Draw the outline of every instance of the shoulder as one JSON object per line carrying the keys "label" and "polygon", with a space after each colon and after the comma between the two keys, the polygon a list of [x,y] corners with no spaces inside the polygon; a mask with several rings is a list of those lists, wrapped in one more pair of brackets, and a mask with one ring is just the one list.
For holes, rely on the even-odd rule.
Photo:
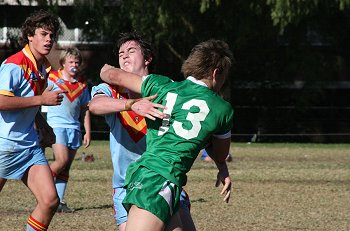
{"label": "shoulder", "polygon": [[234,112],[234,111],[231,104],[227,101],[223,99],[221,98],[223,97],[218,96],[219,98],[222,109],[223,112],[232,117]]}
{"label": "shoulder", "polygon": [[49,76],[49,78],[48,79],[55,82],[59,77],[59,72],[57,71],[50,71]]}
{"label": "shoulder", "polygon": [[144,77],[143,76],[142,93],[144,95],[148,95],[153,94],[157,92],[170,83],[173,82],[170,78],[165,76],[153,74],[151,74]]}
{"label": "shoulder", "polygon": [[216,96],[210,98],[207,102],[208,105],[214,116],[220,120],[221,121],[225,121],[231,123],[231,122],[233,119],[234,110],[233,110],[232,106],[229,102],[225,100],[220,96],[216,94],[213,94]]}
{"label": "shoulder", "polygon": [[11,81],[14,85],[14,82],[22,81],[22,77],[24,76],[24,73],[29,73],[30,75],[30,71],[28,72],[24,69],[23,69],[22,65],[17,64],[12,62],[10,62],[7,60],[5,60],[0,67],[0,78],[2,82],[7,81]]}
{"label": "shoulder", "polygon": [[151,74],[143,77],[144,83],[151,84],[155,84],[159,85],[166,84],[170,82],[173,82],[170,78],[162,75]]}
{"label": "shoulder", "polygon": [[11,72],[12,73],[14,71],[20,71],[25,70],[25,68],[30,66],[29,60],[27,60],[27,58],[22,51],[20,51],[15,54],[5,59],[1,66],[1,71]]}
{"label": "shoulder", "polygon": [[143,97],[152,95],[156,94],[160,94],[163,90],[172,80],[169,78],[165,76],[153,74],[151,74],[143,77],[143,81],[141,89],[141,92]]}
{"label": "shoulder", "polygon": [[22,51],[20,51],[7,58],[4,62],[4,64],[11,64],[20,65],[27,62],[28,61],[27,58]]}

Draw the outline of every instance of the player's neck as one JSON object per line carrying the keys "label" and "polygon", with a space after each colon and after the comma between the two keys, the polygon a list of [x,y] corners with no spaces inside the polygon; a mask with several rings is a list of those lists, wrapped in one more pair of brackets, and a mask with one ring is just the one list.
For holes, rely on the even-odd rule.
{"label": "player's neck", "polygon": [[75,78],[75,76],[72,76],[63,69],[62,72],[62,77],[65,81],[69,81],[69,82],[73,83],[77,81]]}
{"label": "player's neck", "polygon": [[200,81],[204,82],[208,87],[210,89],[214,88],[213,87],[213,83],[212,80],[208,79],[201,79]]}
{"label": "player's neck", "polygon": [[145,76],[149,75],[149,72],[147,67],[145,67],[136,72],[133,73],[136,74],[140,76]]}

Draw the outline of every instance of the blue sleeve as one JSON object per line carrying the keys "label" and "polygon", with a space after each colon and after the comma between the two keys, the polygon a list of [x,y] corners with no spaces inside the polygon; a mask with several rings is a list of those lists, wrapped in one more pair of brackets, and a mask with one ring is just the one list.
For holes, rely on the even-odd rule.
{"label": "blue sleeve", "polygon": [[13,64],[5,64],[3,63],[0,68],[0,94],[11,96],[14,96],[16,91],[20,86],[23,74],[23,70],[17,65]]}
{"label": "blue sleeve", "polygon": [[83,92],[83,96],[81,101],[82,105],[87,105],[89,102],[91,98],[90,93],[88,87],[86,87]]}
{"label": "blue sleeve", "polygon": [[96,95],[102,94],[106,95],[110,97],[112,97],[112,91],[108,84],[104,83],[102,83],[97,86],[93,86],[92,89],[91,94],[91,98],[92,98]]}

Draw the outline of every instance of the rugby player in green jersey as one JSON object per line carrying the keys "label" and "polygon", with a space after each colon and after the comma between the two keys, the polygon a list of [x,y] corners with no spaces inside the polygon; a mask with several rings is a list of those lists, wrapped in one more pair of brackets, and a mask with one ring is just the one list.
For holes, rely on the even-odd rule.
{"label": "rugby player in green jersey", "polygon": [[[217,186],[221,181],[224,185],[221,193],[224,197],[224,201],[228,202],[230,197],[232,183],[225,160],[229,152],[233,114],[232,106],[217,94],[225,83],[229,75],[229,71],[233,61],[233,56],[226,42],[212,39],[201,43],[194,47],[181,68],[187,80],[176,82],[167,77],[153,74],[142,76],[124,71],[106,64],[101,70],[101,79],[110,84],[125,87],[135,92],[141,93],[143,97],[158,95],[154,102],[165,106],[163,119],[147,120],[147,149],[140,159],[129,166],[126,177],[125,184],[127,191],[123,204],[129,212],[126,230],[163,230],[166,224],[172,219],[179,219],[178,213],[181,188],[186,184],[187,178],[186,174],[190,169],[200,150],[205,147],[211,157],[215,162],[219,171]],[[174,227],[174,230],[181,230],[181,227]]]}

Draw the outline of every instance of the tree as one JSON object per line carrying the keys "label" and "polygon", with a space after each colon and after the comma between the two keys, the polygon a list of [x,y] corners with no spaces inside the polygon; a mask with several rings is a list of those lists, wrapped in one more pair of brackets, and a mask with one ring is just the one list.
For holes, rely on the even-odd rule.
{"label": "tree", "polygon": [[318,10],[321,5],[325,5],[329,7],[329,9],[336,7],[341,11],[345,10],[345,9],[349,8],[350,4],[350,0],[267,0],[265,3],[271,6],[271,17],[274,25],[279,27],[281,33],[283,32],[288,25],[292,24],[296,24],[300,22],[304,18],[308,16],[313,14],[314,12]]}

